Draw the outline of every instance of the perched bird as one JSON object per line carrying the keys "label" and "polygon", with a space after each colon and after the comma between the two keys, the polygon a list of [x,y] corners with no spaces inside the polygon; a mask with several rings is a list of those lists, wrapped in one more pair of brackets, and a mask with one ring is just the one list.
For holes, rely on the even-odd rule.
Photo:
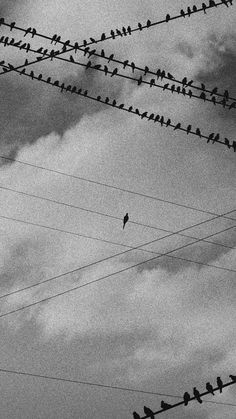
{"label": "perched bird", "polygon": [[213,395],[214,395],[213,386],[209,383],[211,382],[207,382],[206,385],[206,390]]}
{"label": "perched bird", "polygon": [[172,95],[175,90],[175,86],[174,83],[171,87],[171,89]]}
{"label": "perched bird", "polygon": [[87,40],[83,40],[83,44],[85,48],[87,45]]}
{"label": "perched bird", "polygon": [[161,71],[159,68],[156,73],[157,79],[161,76]]}
{"label": "perched bird", "polygon": [[166,17],[166,22],[169,22],[171,18],[169,14],[167,14]]}
{"label": "perched bird", "polygon": [[187,79],[185,76],[182,80],[182,82],[183,86],[187,85]]}
{"label": "perched bird", "polygon": [[99,96],[101,95],[97,96],[96,100],[99,101],[101,100],[101,96]]}
{"label": "perched bird", "polygon": [[160,118],[159,114],[157,114],[155,118],[154,122],[158,122]]}
{"label": "perched bird", "polygon": [[65,87],[65,84],[63,82],[60,87],[61,87],[61,91],[62,93]]}
{"label": "perched bird", "polygon": [[83,95],[86,97],[88,93],[88,92],[89,91],[85,90]]}
{"label": "perched bird", "polygon": [[166,403],[162,400],[161,403],[161,408],[164,410],[166,410],[170,408],[171,407],[172,407],[170,404]]}
{"label": "perched bird", "polygon": [[186,90],[183,86],[182,91],[182,93],[185,97],[186,93]]}
{"label": "perched bird", "polygon": [[180,14],[181,16],[185,18],[185,13],[183,9],[181,9]]}
{"label": "perched bird", "polygon": [[190,18],[190,16],[192,12],[190,7],[187,8],[188,15]]}
{"label": "perched bird", "polygon": [[91,61],[88,61],[85,68],[86,68],[87,71],[91,66],[92,62],[91,64]]}
{"label": "perched bird", "polygon": [[76,93],[76,86],[73,86],[72,91],[71,89],[71,93]]}
{"label": "perched bird", "polygon": [[229,377],[230,377],[232,381],[236,382],[236,376],[234,375],[229,375]]}
{"label": "perched bird", "polygon": [[202,92],[199,97],[204,100],[205,103],[206,100],[206,94],[203,92]]}
{"label": "perched bird", "polygon": [[132,31],[130,26],[128,26],[127,29],[128,34],[131,35]]}
{"label": "perched bird", "polygon": [[111,76],[112,77],[116,75],[117,75],[118,71],[118,68],[115,68],[112,73]]}
{"label": "perched bird", "polygon": [[187,84],[187,86],[192,86],[193,80],[190,80]]}
{"label": "perched bird", "polygon": [[193,8],[193,12],[197,12],[197,10],[198,10],[196,5],[194,5]]}
{"label": "perched bird", "polygon": [[34,38],[34,36],[35,36],[37,32],[35,28],[33,28],[32,31],[32,38]]}
{"label": "perched bird", "polygon": [[170,73],[168,71],[167,76],[170,80],[174,79],[174,76]]}
{"label": "perched bird", "polygon": [[30,75],[30,76],[33,81],[34,77],[34,72],[32,71],[31,70]]}
{"label": "perched bird", "polygon": [[150,80],[150,88],[154,86],[152,85],[155,85],[155,79],[154,78]]}
{"label": "perched bird", "polygon": [[209,142],[214,140],[215,134],[216,133],[211,133],[208,137],[207,143],[209,143]]}
{"label": "perched bird", "polygon": [[58,36],[56,39],[55,44],[61,41],[61,36]]}
{"label": "perched bird", "polygon": [[116,105],[116,100],[113,100],[112,105],[114,108]]}
{"label": "perched bird", "polygon": [[67,85],[66,90],[66,92],[71,91],[72,86],[71,85]]}
{"label": "perched bird", "polygon": [[186,131],[187,133],[187,135],[191,132],[192,126],[190,125],[189,124]]}
{"label": "perched bird", "polygon": [[212,90],[211,95],[213,95],[217,94],[218,88],[216,87]]}
{"label": "perched bird", "polygon": [[24,68],[22,69],[20,74],[23,75],[21,74],[25,74],[26,69]]}
{"label": "perched bird", "polygon": [[29,33],[31,32],[32,28],[30,27],[26,29],[25,32],[24,37]]}
{"label": "perched bird", "polygon": [[142,113],[141,118],[142,119],[146,117],[147,116],[147,112],[146,111]]}
{"label": "perched bird", "polygon": [[73,64],[75,62],[73,57],[74,56],[70,55],[70,60]]}
{"label": "perched bird", "polygon": [[79,89],[78,90],[77,94],[80,95],[81,95],[82,89],[81,88]]}
{"label": "perched bird", "polygon": [[140,86],[142,82],[142,77],[141,75],[138,81],[138,86]]}
{"label": "perched bird", "polygon": [[104,67],[104,72],[107,77],[108,71],[109,71],[107,66],[105,64]]}
{"label": "perched bird", "polygon": [[5,20],[2,16],[0,19],[0,27],[3,23],[4,25]]}
{"label": "perched bird", "polygon": [[190,394],[187,392],[185,392],[183,397],[184,401],[184,404],[186,407],[191,399]]}
{"label": "perched bird", "polygon": [[135,113],[138,115],[140,115],[139,109],[137,108],[136,107]]}
{"label": "perched bird", "polygon": [[105,57],[105,53],[103,48],[101,51],[101,57],[104,58]]}
{"label": "perched bird", "polygon": [[110,34],[111,32],[111,36],[114,40],[115,38],[115,33],[112,29],[111,31]]}
{"label": "perched bird", "polygon": [[15,26],[15,22],[11,22],[10,27],[10,31],[12,31]]}
{"label": "perched bird", "polygon": [[131,105],[128,110],[128,112],[132,112],[133,108]]}
{"label": "perched bird", "polygon": [[13,45],[15,41],[15,40],[16,39],[12,38],[9,44],[9,45]]}
{"label": "perched bird", "polygon": [[125,60],[123,63],[123,69],[125,69],[129,62],[129,60]]}
{"label": "perched bird", "polygon": [[167,89],[169,85],[169,83],[166,83],[163,87],[163,91]]}
{"label": "perched bird", "polygon": [[121,109],[125,108],[124,107],[124,104],[120,104],[118,108]]}
{"label": "perched bird", "polygon": [[174,129],[175,130],[182,128],[181,127],[181,123],[177,123],[177,124]]}
{"label": "perched bird", "polygon": [[150,417],[150,419],[155,419],[154,412],[149,408],[145,406],[144,407],[144,412],[146,416]]}
{"label": "perched bird", "polygon": [[37,51],[37,53],[42,53],[43,51],[43,47],[40,47]]}
{"label": "perched bird", "polygon": [[149,120],[153,120],[154,118],[154,113],[150,114],[150,115],[148,119]]}
{"label": "perched bird", "polygon": [[227,147],[230,148],[230,143],[228,139],[226,137],[224,142]]}
{"label": "perched bird", "polygon": [[51,84],[51,77],[48,77],[46,81],[48,84]]}
{"label": "perched bird", "polygon": [[91,44],[92,43],[97,43],[97,41],[93,38],[90,37]]}
{"label": "perched bird", "polygon": [[146,24],[147,28],[149,28],[151,25],[151,21],[149,20],[148,19]]}
{"label": "perched bird", "polygon": [[164,117],[162,115],[160,119],[161,126],[163,126],[164,122]]}
{"label": "perched bird", "polygon": [[192,90],[189,90],[188,94],[191,99],[193,94],[192,91]]}
{"label": "perched bird", "polygon": [[125,226],[129,219],[129,216],[127,212],[123,219],[123,228],[124,230]]}
{"label": "perched bird", "polygon": [[179,95],[181,90],[180,86],[177,86],[176,91]]}
{"label": "perched bird", "polygon": [[89,51],[88,56],[89,58],[96,53],[96,49],[92,49],[94,50]]}
{"label": "perched bird", "polygon": [[25,48],[27,44],[25,43],[24,43],[20,46],[20,50]]}
{"label": "perched bird", "polygon": [[1,44],[3,42],[5,37],[3,36],[1,36],[0,41]]}
{"label": "perched bird", "polygon": [[57,38],[57,34],[54,34],[52,38],[51,39],[51,45],[54,41],[56,43]]}
{"label": "perched bird", "polygon": [[217,6],[214,0],[209,0],[209,7],[217,7]]}
{"label": "perched bird", "polygon": [[220,138],[220,134],[218,132],[213,140],[213,143],[217,142],[217,140],[218,142]]}
{"label": "perched bird", "polygon": [[125,37],[127,34],[126,29],[123,25],[122,30],[122,31]]}
{"label": "perched bird", "polygon": [[[4,41],[4,47],[6,47],[8,45],[9,37],[6,37]],[[27,45],[25,44],[24,44],[25,46]],[[21,48],[20,47],[20,49],[21,49]]]}
{"label": "perched bird", "polygon": [[144,73],[145,76],[149,71],[149,67],[147,66],[145,66]]}
{"label": "perched bird", "polygon": [[232,146],[235,153],[236,151],[236,141],[233,141]]}
{"label": "perched bird", "polygon": [[169,117],[166,123],[166,127],[170,126],[171,124],[171,119]]}
{"label": "perched bird", "polygon": [[202,3],[202,8],[204,12],[205,15],[206,13],[206,9],[207,7],[205,3]]}
{"label": "perched bird", "polygon": [[141,32],[142,30],[142,24],[140,23],[138,23],[138,27]]}
{"label": "perched bird", "polygon": [[165,79],[165,72],[164,69],[161,73],[161,79],[162,81],[164,77]]}
{"label": "perched bird", "polygon": [[220,103],[223,105],[224,109],[225,108],[227,104],[227,102],[225,98],[224,97]]}
{"label": "perched bird", "polygon": [[134,74],[135,66],[134,62],[131,62],[132,73],[133,72]]}
{"label": "perched bird", "polygon": [[212,101],[215,106],[216,104],[216,97],[214,96],[213,95],[211,101]]}
{"label": "perched bird", "polygon": [[133,418],[136,419],[141,419],[140,415],[136,412],[134,410],[133,414]]}
{"label": "perched bird", "polygon": [[[42,74],[39,74],[38,78],[39,82],[42,78]],[[56,81],[54,84],[55,86]]]}
{"label": "perched bird", "polygon": [[105,103],[109,103],[109,97],[106,97],[105,102]]}
{"label": "perched bird", "polygon": [[101,68],[101,64],[96,64],[93,68],[97,70],[99,70]]}
{"label": "perched bird", "polygon": [[117,35],[121,36],[122,37],[123,36],[122,32],[118,29],[116,29]]}
{"label": "perched bird", "polygon": [[18,47],[18,45],[19,47],[22,41],[21,40],[15,43],[13,44]]}
{"label": "perched bird", "polygon": [[101,37],[101,41],[103,41],[107,38],[106,37],[105,33],[102,33]]}
{"label": "perched bird", "polygon": [[44,57],[46,54],[47,56],[48,49],[45,49],[43,52]]}
{"label": "perched bird", "polygon": [[193,390],[194,397],[195,397],[197,401],[201,404],[202,402],[202,400],[201,400],[199,391],[195,388],[197,387],[194,387]]}
{"label": "perched bird", "polygon": [[201,139],[201,132],[199,128],[197,128],[196,131],[196,135],[198,135]]}
{"label": "perched bird", "polygon": [[114,54],[111,54],[108,59],[108,63],[113,60],[114,56]]}

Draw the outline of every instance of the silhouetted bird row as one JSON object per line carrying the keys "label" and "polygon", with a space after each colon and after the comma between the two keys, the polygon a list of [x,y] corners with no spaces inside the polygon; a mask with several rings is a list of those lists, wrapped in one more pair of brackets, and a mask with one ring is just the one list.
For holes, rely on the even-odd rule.
{"label": "silhouetted bird row", "polygon": [[[202,404],[201,394],[200,393],[195,386],[193,389],[193,394],[192,398],[191,395],[187,392],[185,392],[183,396],[183,400],[182,405],[183,403],[186,407],[187,406],[189,402],[195,398],[198,402],[198,403]],[[155,414],[153,410],[146,406],[144,406],[144,411],[145,417],[149,417],[149,418],[153,419],[155,418]],[[167,410],[171,408],[177,407],[179,404],[173,405],[167,403],[162,400],[161,403],[161,409],[163,410]],[[206,391],[214,396],[215,395],[213,386],[208,381],[206,384]],[[220,377],[217,377],[217,386],[218,386],[217,390],[219,390],[221,394],[222,393],[223,383]],[[137,412],[133,412],[133,415],[134,419],[141,419],[141,417]],[[229,375],[232,381],[236,383],[236,376],[232,375]],[[158,413],[161,412],[160,410]]]}

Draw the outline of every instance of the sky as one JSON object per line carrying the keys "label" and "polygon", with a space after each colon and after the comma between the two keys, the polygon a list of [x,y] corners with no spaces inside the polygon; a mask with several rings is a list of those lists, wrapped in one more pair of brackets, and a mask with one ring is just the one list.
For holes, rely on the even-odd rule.
{"label": "sky", "polygon": [[[207,380],[216,386],[216,377],[220,375],[225,383],[229,380],[229,374],[236,374],[236,343],[235,270],[236,220],[235,153],[220,144],[210,145],[194,136],[146,122],[135,116],[74,95],[62,94],[56,89],[11,72],[0,77],[0,154],[32,165],[1,159],[0,172],[1,207],[0,212],[0,296],[4,295],[87,265],[93,265],[36,287],[2,298],[0,315],[111,274],[108,278],[0,319],[0,368],[106,385],[129,388],[181,397],[186,390],[191,393],[194,386],[204,392]],[[185,76],[212,89],[217,86],[222,93],[227,88],[233,98],[236,94],[236,4],[180,19],[119,39],[104,42],[104,51],[121,60],[129,59],[141,67],[162,68],[181,79]],[[0,372],[1,411],[3,419],[77,419],[131,418],[134,410],[142,416],[144,405],[158,411],[162,399],[171,404],[179,401],[174,397],[145,394],[71,383],[52,381]],[[31,26],[44,35],[60,34],[62,39],[82,42],[90,37],[99,38],[102,32],[109,33],[110,29],[162,19],[166,14],[177,15],[179,10],[201,2],[189,0],[147,0],[83,0],[79,2],[74,0],[0,0],[0,16],[24,28]],[[115,98],[117,102],[170,117],[172,121],[201,128],[202,133],[219,132],[223,136],[235,141],[235,112],[199,100],[186,98],[116,77],[105,79],[104,74],[57,60],[47,61],[34,65],[34,71],[89,90],[92,95]],[[232,386],[204,400],[218,402],[198,404],[195,400],[186,408],[181,406],[162,415],[169,419],[235,419],[236,405],[236,387]],[[20,65],[26,58],[25,52],[1,46],[1,60]],[[88,180],[110,185],[158,198],[154,199],[92,183]],[[120,256],[114,255],[155,240],[153,244]],[[35,39],[33,46],[51,48],[47,40]],[[64,203],[68,206],[17,193],[13,190]],[[180,235],[164,238],[168,233],[162,231],[176,232],[183,229],[186,236]],[[131,221],[122,230],[122,219],[127,211]],[[140,264],[160,254],[173,251],[170,255]],[[52,228],[38,227],[12,220],[12,218]],[[114,219],[86,211],[85,209],[111,215]],[[22,39],[22,32],[12,31],[16,40]],[[210,219],[227,212],[230,218]],[[75,58],[82,62],[87,60],[78,52]],[[9,34],[8,29],[0,27],[1,34]],[[205,242],[195,240],[214,235]],[[93,263],[111,256],[115,257],[100,263]],[[135,264],[139,266],[114,274]],[[34,60],[34,55],[29,53],[27,58]],[[204,221],[200,227],[190,227]],[[74,175],[65,176],[54,171]],[[131,75],[127,68],[123,74]],[[216,404],[227,403],[235,406]]]}

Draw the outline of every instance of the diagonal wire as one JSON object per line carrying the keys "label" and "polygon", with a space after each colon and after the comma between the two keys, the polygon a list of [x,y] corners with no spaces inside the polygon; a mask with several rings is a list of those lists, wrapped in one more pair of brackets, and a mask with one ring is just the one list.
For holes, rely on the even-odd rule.
{"label": "diagonal wire", "polygon": [[[55,203],[55,204],[64,206],[69,208],[78,209],[78,210],[90,213],[104,217],[116,220],[123,221],[123,217],[120,217],[109,214],[103,212],[97,211],[82,207],[67,203],[49,198],[43,197],[38,195],[25,192],[14,189],[13,188],[7,187],[0,185],[0,190],[11,192],[16,194],[25,196],[33,198],[47,202]],[[129,224],[132,224],[168,233],[171,233],[176,234],[175,232],[165,229],[161,228],[151,225],[142,223],[135,221],[129,220]],[[205,240],[203,241],[217,246],[224,247],[230,249],[235,249],[235,247],[230,246],[215,242]],[[196,240],[196,237],[191,236],[184,234],[179,233],[178,235],[195,240]]]}
{"label": "diagonal wire", "polygon": [[[10,315],[17,313],[21,311],[32,307],[59,297],[86,287],[92,284],[94,284],[107,279],[116,275],[129,271],[129,270],[143,265],[147,263],[158,259],[162,257],[172,257],[171,254],[175,252],[189,247],[194,244],[201,242],[205,239],[211,238],[218,234],[228,231],[234,227],[230,227],[221,231],[196,240],[196,242],[184,245],[167,252],[159,254],[152,258],[146,260],[142,262],[137,263],[130,266],[106,275],[86,283],[56,294],[19,308],[0,315],[0,319]],[[129,251],[136,249],[140,248],[149,244],[157,242],[162,239],[157,239],[147,243],[143,244],[132,249]],[[228,268],[219,267],[211,265],[207,265],[221,270],[230,272],[234,272],[236,271]],[[113,258],[109,257],[104,260],[106,260]],[[200,262],[196,264],[204,265]],[[123,254],[128,252],[128,249],[125,253],[124,251]],[[179,259],[178,256],[174,258]],[[92,264],[99,263],[100,262],[96,262]],[[112,257],[118,256],[117,254]],[[56,280],[56,277],[52,278]],[[185,258],[180,258],[183,260]],[[190,261],[194,263],[196,262]],[[153,253],[157,252],[150,252]]]}
{"label": "diagonal wire", "polygon": [[[199,96],[193,93],[191,89],[187,92],[185,87],[182,87],[182,90],[176,90],[174,85],[174,89],[167,84],[164,85],[156,83],[155,78],[149,81],[145,80],[141,77],[139,78],[128,76],[124,74],[118,72],[115,74],[106,66],[103,68],[98,67],[98,65],[93,65],[95,66],[90,65],[89,68],[90,69],[104,73],[107,77],[108,73],[109,75],[133,81],[138,83],[138,85],[143,85],[141,84],[147,85],[150,87],[155,87],[160,89],[163,91],[169,91],[169,92],[182,95],[191,99],[194,98],[205,102],[209,102],[213,105],[219,105],[229,109],[236,108],[236,101],[235,106],[231,103],[227,104],[226,100],[222,101],[217,101],[215,98],[214,103],[211,98],[206,97],[205,92],[203,96]],[[69,58],[57,57],[57,55],[54,57],[65,62],[83,67],[87,70],[87,66],[89,62],[87,64],[76,61],[71,55],[69,60]],[[51,58],[50,53],[39,52],[31,48],[27,48],[28,51],[36,54],[46,55],[47,57]],[[19,49],[22,48],[18,45],[10,44],[10,41],[4,45],[8,46],[15,47]],[[17,70],[20,67],[16,67]]]}
{"label": "diagonal wire", "polygon": [[[131,388],[112,385],[106,385],[98,383],[89,382],[77,380],[70,379],[59,377],[55,377],[46,375],[31,373],[23,371],[18,371],[10,369],[0,368],[0,372],[8,374],[11,374],[24,376],[43,379],[56,381],[82,385],[96,387],[104,388],[114,390],[137,393],[153,395],[170,397],[177,398],[181,398],[180,396],[176,396],[168,394],[163,394],[163,393],[147,391],[136,389]],[[212,403],[221,405],[232,406],[236,406],[236,405],[230,403],[220,402],[208,401],[204,400],[204,402],[208,403]],[[227,385],[223,385],[224,388]]]}
{"label": "diagonal wire", "polygon": [[[87,90],[82,93],[82,89],[79,89],[77,93],[75,85],[72,89],[72,85],[65,86],[63,82],[60,87],[58,80],[53,83],[50,76],[47,80],[37,76],[25,73],[23,75],[31,78],[31,79],[39,81],[58,88],[62,91],[65,90],[70,93],[85,97],[88,99],[99,102],[120,110],[128,112],[134,114],[142,119],[146,119],[149,122],[158,122],[162,126],[171,127],[177,130],[185,132],[192,135],[196,136],[201,139],[207,139],[207,142],[211,141],[214,143],[218,143],[227,146],[229,149],[232,148],[236,151],[236,141],[232,141],[232,146],[226,137],[224,141],[204,135],[200,131],[198,127],[195,133],[190,125],[190,129],[181,127],[181,124],[172,124],[170,118],[165,123],[163,115],[160,119],[160,115],[156,116],[154,121],[155,114],[153,113],[148,116],[148,112],[141,113],[138,109],[134,111],[132,106],[128,108],[125,108],[124,104],[117,105],[116,101],[114,99],[113,103],[109,103],[105,100],[102,100],[101,96],[95,97],[89,95]],[[13,71],[18,73],[20,76],[22,73],[10,64],[8,65],[13,68]],[[1,61],[0,66],[6,69],[9,66],[5,66]],[[199,133],[196,132],[199,130]]]}

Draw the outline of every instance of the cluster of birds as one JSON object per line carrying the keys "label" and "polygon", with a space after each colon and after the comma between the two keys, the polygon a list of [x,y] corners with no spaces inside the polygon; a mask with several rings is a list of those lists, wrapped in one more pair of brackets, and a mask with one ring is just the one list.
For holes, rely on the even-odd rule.
{"label": "cluster of birds", "polygon": [[[193,389],[193,397],[191,397],[189,393],[185,392],[183,396],[183,400],[182,405],[183,403],[186,407],[188,405],[189,401],[190,401],[194,398],[202,405],[202,401],[200,393],[195,386]],[[213,386],[208,381],[206,384],[206,389],[209,394],[215,395],[214,391],[219,390],[221,394],[222,393],[223,385],[223,383],[220,377],[217,377],[217,384],[218,388],[214,390]],[[155,415],[153,411],[149,408],[145,406],[144,407],[144,412],[146,416],[146,417],[150,417],[151,419],[155,419]],[[172,405],[167,403],[162,400],[161,403],[161,407],[164,411],[165,410],[175,407],[177,405]],[[136,412],[133,412],[133,415],[134,419],[141,419],[140,415]],[[229,376],[233,382],[236,382],[236,376],[232,375],[229,375]]]}

